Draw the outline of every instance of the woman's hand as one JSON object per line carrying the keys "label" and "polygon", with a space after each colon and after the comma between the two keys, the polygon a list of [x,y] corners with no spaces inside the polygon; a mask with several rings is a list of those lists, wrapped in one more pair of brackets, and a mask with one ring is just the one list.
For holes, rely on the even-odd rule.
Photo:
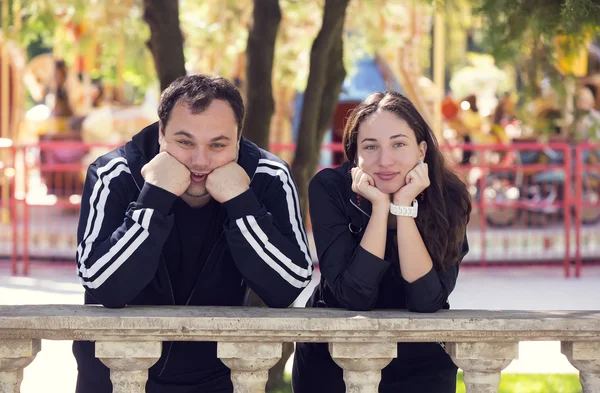
{"label": "woman's hand", "polygon": [[406,176],[405,185],[393,194],[393,203],[399,206],[408,206],[412,205],[413,200],[430,185],[430,180],[428,174],[428,165],[420,160],[417,164]]}
{"label": "woman's hand", "polygon": [[373,178],[359,168],[356,167],[351,169],[352,181],[352,191],[369,200],[373,205],[384,206],[389,210],[390,197],[389,195],[380,191],[376,186]]}

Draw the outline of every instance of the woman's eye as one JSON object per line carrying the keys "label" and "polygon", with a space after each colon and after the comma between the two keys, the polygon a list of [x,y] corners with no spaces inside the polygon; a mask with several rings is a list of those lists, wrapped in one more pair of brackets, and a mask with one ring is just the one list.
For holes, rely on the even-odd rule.
{"label": "woman's eye", "polygon": [[398,142],[394,144],[394,146],[395,148],[404,146],[405,144],[401,142]]}
{"label": "woman's eye", "polygon": [[373,145],[369,145],[364,148],[367,150],[376,150],[377,146]]}

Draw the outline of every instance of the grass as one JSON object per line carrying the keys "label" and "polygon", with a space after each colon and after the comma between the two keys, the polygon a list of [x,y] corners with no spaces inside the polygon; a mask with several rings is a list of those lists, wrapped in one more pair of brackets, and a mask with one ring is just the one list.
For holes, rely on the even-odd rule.
{"label": "grass", "polygon": [[[578,375],[570,374],[502,374],[502,377],[498,393],[581,393],[582,389],[580,384]],[[457,393],[466,393],[462,372],[457,375]],[[288,387],[273,393],[292,393],[291,387]],[[290,382],[291,376],[286,376],[285,381]]]}
{"label": "grass", "polygon": [[[498,392],[501,393],[581,393],[582,389],[579,380],[579,376],[574,374],[502,374],[502,377]],[[457,393],[464,393],[466,392],[463,380],[463,374],[459,373],[457,377]]]}

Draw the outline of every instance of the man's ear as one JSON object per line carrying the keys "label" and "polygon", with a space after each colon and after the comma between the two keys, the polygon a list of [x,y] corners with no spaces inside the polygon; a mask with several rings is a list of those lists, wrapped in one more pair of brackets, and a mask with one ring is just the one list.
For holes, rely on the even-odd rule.
{"label": "man's ear", "polygon": [[426,141],[422,141],[421,143],[420,141],[419,148],[420,154],[419,158],[424,161],[427,149],[427,143]]}
{"label": "man's ear", "polygon": [[164,130],[162,126],[159,126],[158,138],[158,142],[160,147],[159,151],[163,151],[163,147],[165,142],[164,139]]}

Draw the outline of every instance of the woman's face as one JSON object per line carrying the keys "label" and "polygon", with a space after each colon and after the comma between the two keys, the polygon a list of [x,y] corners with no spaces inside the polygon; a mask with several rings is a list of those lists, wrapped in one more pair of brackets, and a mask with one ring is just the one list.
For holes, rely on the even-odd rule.
{"label": "woman's face", "polygon": [[390,194],[394,193],[404,186],[406,176],[417,164],[419,160],[424,160],[427,145],[425,141],[418,143],[413,129],[402,119],[391,112],[383,110],[375,112],[364,120],[359,127],[357,142],[357,161],[358,167],[373,178],[376,186],[380,191]]}

